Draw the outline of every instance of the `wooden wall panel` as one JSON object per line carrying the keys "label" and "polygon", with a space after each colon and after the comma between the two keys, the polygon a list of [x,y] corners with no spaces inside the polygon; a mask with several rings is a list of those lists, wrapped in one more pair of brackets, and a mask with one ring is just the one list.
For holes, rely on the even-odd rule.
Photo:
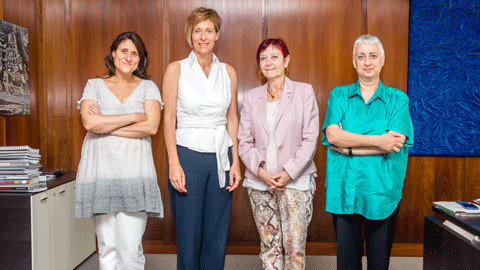
{"label": "wooden wall panel", "polygon": [[430,168],[435,168],[437,158],[433,157],[416,157],[410,156],[408,162],[407,173],[403,189],[403,197],[399,214],[397,220],[395,242],[399,242],[418,243],[423,241],[423,221],[425,216],[434,214],[431,209],[433,201],[435,200],[435,184],[436,178],[435,171]]}
{"label": "wooden wall panel", "polygon": [[[382,82],[386,85],[400,89],[406,93],[407,87],[408,63],[408,34],[409,4],[409,0],[367,0],[367,9],[366,34],[372,34],[377,36],[381,41],[385,51],[385,63],[382,69],[381,78]],[[406,179],[404,183],[403,194],[396,231],[395,242],[417,242],[423,240],[423,214],[430,213],[431,202],[434,197],[433,191],[435,182],[434,175],[429,169],[421,170],[424,168],[430,168],[435,165],[434,159],[414,158],[410,157]],[[414,175],[410,173],[412,170],[418,173]],[[428,205],[422,202],[429,201]],[[418,161],[412,164],[414,160]]]}
{"label": "wooden wall panel", "polygon": [[[238,84],[239,113],[241,109],[243,93],[261,84],[257,74],[255,54],[258,45],[262,40],[262,26],[260,22],[262,21],[261,5],[260,1],[232,1],[225,5],[223,1],[215,1],[218,2],[210,7],[217,9],[223,21],[221,36],[216,44],[217,50],[216,54],[222,62],[227,63],[235,68],[237,72]],[[239,245],[249,245],[259,243],[260,239],[256,227],[251,210],[250,202],[245,188],[240,185],[234,192],[232,206],[229,236],[229,243],[235,243]],[[242,178],[244,177],[243,170],[242,171]]]}
{"label": "wooden wall panel", "polygon": [[474,199],[480,199],[480,158],[468,157],[465,160],[465,188],[464,186],[465,192],[463,199],[466,201],[470,201]]}
{"label": "wooden wall panel", "polygon": [[6,135],[6,117],[4,116],[0,116],[0,146],[5,146],[7,144]]}
{"label": "wooden wall panel", "polygon": [[[165,0],[163,3],[163,9],[162,13],[164,25],[163,26],[163,36],[164,56],[162,60],[164,72],[170,62],[177,61],[187,57],[190,51],[190,48],[185,38],[184,31],[184,25],[191,10],[198,6],[203,5],[203,1],[185,1]],[[165,160],[164,164],[166,173],[161,181],[160,185],[162,193],[165,215],[163,220],[166,232],[162,240],[166,240],[175,245],[175,221],[171,207],[168,186],[168,159],[165,152]],[[163,128],[159,132],[163,133]]]}
{"label": "wooden wall panel", "polygon": [[100,1],[73,1],[70,8],[71,14],[70,34],[71,46],[71,60],[72,76],[70,84],[71,90],[72,104],[75,104],[71,108],[74,134],[73,139],[73,162],[72,167],[76,170],[79,162],[83,140],[86,132],[82,124],[79,111],[76,106],[82,95],[83,91],[88,79],[94,78],[97,76],[102,76],[108,73],[103,60],[109,51],[110,44],[119,30],[109,22],[109,18],[114,18],[113,9],[104,7],[108,7],[108,2]]}
{"label": "wooden wall panel", "polygon": [[[87,80],[108,74],[108,70],[105,66],[104,57],[109,53],[112,42],[120,34],[126,31],[131,31],[139,34],[144,42],[148,52],[149,65],[147,71],[151,79],[160,89],[164,69],[162,60],[163,48],[163,37],[162,14],[161,1],[95,1],[80,0],[72,2],[71,7],[70,39],[71,43],[70,53],[71,57],[71,87],[72,105],[71,110],[74,134],[73,145],[73,161],[72,166],[75,170],[78,166],[83,140],[86,133],[81,122],[79,110],[75,107],[82,96]],[[163,136],[161,129],[152,139],[152,147],[155,158],[155,163],[162,195],[164,201],[169,197],[165,179],[166,175],[165,159],[166,155]],[[153,219],[148,221],[145,239],[166,239],[171,240],[171,234],[170,227],[165,226],[165,220]]]}
{"label": "wooden wall panel", "polygon": [[326,101],[332,88],[336,86],[355,82],[358,78],[353,66],[351,55],[354,41],[361,33],[361,1],[344,1],[340,0],[330,1],[325,0],[321,1],[292,1],[284,0],[282,1],[269,2],[268,15],[268,37],[280,37],[287,43],[291,56],[289,77],[294,80],[306,82],[313,85],[316,93],[320,111],[324,113],[326,109]]}
{"label": "wooden wall panel", "polygon": [[[261,16],[262,4],[257,1],[233,1],[229,2],[219,1],[165,1],[164,6],[168,8],[163,15],[167,23],[164,27],[165,31],[165,43],[168,48],[168,63],[186,58],[191,51],[184,33],[184,26],[191,11],[197,7],[202,6],[215,9],[222,19],[222,24],[219,38],[215,45],[214,52],[220,61],[232,66],[237,70],[240,110],[242,97],[244,92],[258,85],[260,81],[257,76],[255,55],[256,47],[262,41],[261,29]],[[247,245],[260,242],[256,229],[245,188],[240,187],[234,192],[233,199],[232,216],[230,224],[229,242],[241,245]],[[164,203],[166,214],[164,223],[172,229],[175,223],[171,211],[169,198]]]}
{"label": "wooden wall panel", "polygon": [[436,163],[434,168],[435,176],[435,200],[438,201],[459,200],[464,198],[465,188],[465,158],[445,157],[436,157]]}
{"label": "wooden wall panel", "polygon": [[367,34],[372,34],[378,36],[381,41],[385,51],[385,63],[381,75],[381,79],[384,84],[388,86],[397,88],[406,92],[407,88],[408,62],[409,16],[409,0],[367,0]]}
{"label": "wooden wall panel", "polygon": [[[255,53],[258,45],[265,37],[281,37],[286,41],[291,53],[290,79],[312,84],[316,94],[322,125],[330,90],[337,85],[353,83],[358,79],[352,63],[353,42],[360,34],[370,33],[379,36],[385,48],[386,59],[381,78],[386,85],[407,91],[409,0],[310,0],[300,1],[280,0],[276,1],[262,0],[223,1],[219,0],[142,0],[138,1],[118,0],[0,0],[0,10],[6,20],[29,29],[30,45],[30,79],[32,112],[30,116],[7,117],[0,119],[0,144],[26,144],[41,149],[42,161],[47,168],[77,169],[85,131],[81,123],[76,101],[80,99],[87,80],[107,73],[103,60],[114,38],[123,31],[134,31],[141,35],[148,49],[150,62],[148,70],[152,80],[161,88],[162,77],[167,64],[188,57],[190,49],[185,40],[184,27],[188,15],[197,6],[207,6],[217,10],[223,20],[221,34],[214,51],[221,61],[232,65],[237,71],[239,82],[239,103],[241,107],[244,92],[262,83],[257,76]],[[433,214],[431,208],[433,201],[462,199],[467,200],[480,197],[480,157],[410,157],[403,192],[403,198],[395,238],[394,254],[422,255],[418,243],[423,243],[423,216]],[[175,252],[175,231],[168,193],[168,166],[161,128],[158,134],[152,137],[152,144],[159,183],[165,208],[165,219],[149,219],[144,237],[147,252]],[[324,189],[326,147],[319,144],[315,158],[318,170],[317,187],[314,203],[315,212],[309,228],[307,252],[311,254],[335,254],[335,242],[330,215],[324,211],[325,198]],[[254,254],[258,252],[259,239],[245,189],[240,187],[234,194],[228,249],[230,253]]]}
{"label": "wooden wall panel", "polygon": [[[331,90],[338,85],[354,83],[358,78],[352,64],[352,50],[355,39],[361,34],[362,8],[361,1],[346,1],[342,0],[330,1],[291,1],[286,0],[282,1],[268,2],[268,37],[280,37],[285,41],[289,49],[291,59],[289,67],[290,71],[289,77],[293,80],[312,84],[315,92],[320,113],[320,126],[322,125],[326,110],[326,103]],[[314,214],[309,227],[308,242],[335,242],[335,237],[330,213],[325,212],[325,194],[324,190],[325,180],[326,147],[322,145],[319,139],[317,151],[314,161],[317,167],[317,174],[316,183],[317,187],[314,202]]]}
{"label": "wooden wall panel", "polygon": [[41,1],[42,9],[43,33],[44,42],[40,59],[43,63],[43,76],[45,92],[44,95],[44,118],[41,122],[41,148],[44,165],[49,168],[71,168],[73,151],[72,144],[72,137],[71,92],[68,88],[70,73],[68,59],[67,30],[66,26],[68,23],[66,9],[69,1],[45,0]]}

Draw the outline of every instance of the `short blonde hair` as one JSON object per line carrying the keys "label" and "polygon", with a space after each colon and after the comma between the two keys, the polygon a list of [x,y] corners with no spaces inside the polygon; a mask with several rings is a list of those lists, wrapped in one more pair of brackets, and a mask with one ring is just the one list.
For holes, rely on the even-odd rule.
{"label": "short blonde hair", "polygon": [[221,24],[221,19],[217,12],[213,9],[209,9],[204,7],[199,7],[192,11],[187,20],[185,27],[185,32],[187,41],[190,47],[193,48],[192,37],[191,39],[192,32],[194,27],[200,23],[207,20],[211,20],[214,25],[215,31],[217,34],[220,30]]}

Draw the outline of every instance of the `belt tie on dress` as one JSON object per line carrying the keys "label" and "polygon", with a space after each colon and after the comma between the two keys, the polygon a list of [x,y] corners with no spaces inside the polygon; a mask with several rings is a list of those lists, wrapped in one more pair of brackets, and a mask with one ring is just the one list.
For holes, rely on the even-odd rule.
{"label": "belt tie on dress", "polygon": [[177,116],[177,128],[198,128],[215,129],[215,145],[216,151],[217,169],[220,188],[225,188],[225,172],[230,170],[230,163],[228,157],[228,134],[226,129],[227,117],[213,117],[207,118],[203,117],[183,116],[179,117]]}

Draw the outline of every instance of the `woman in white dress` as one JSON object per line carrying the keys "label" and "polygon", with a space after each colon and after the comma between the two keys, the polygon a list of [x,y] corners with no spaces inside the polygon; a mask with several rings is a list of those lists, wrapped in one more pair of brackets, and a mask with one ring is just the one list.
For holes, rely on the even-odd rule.
{"label": "woman in white dress", "polygon": [[117,37],[111,47],[111,51],[104,60],[109,70],[109,75],[88,81],[79,104],[83,126],[88,131],[84,141],[76,180],[74,210],[74,217],[92,217],[96,230],[99,251],[100,269],[144,269],[145,260],[141,243],[146,224],[147,217],[163,217],[163,210],[152,153],[150,136],[156,134],[160,121],[162,105],[160,93],[155,83],[147,79],[146,70],[148,63],[147,53],[144,43],[136,33],[126,32]]}
{"label": "woman in white dress", "polygon": [[237,139],[238,125],[237,102],[237,79],[235,70],[230,66],[220,62],[213,52],[214,45],[219,36],[221,20],[216,11],[201,7],[191,12],[186,25],[186,38],[193,51],[186,59],[169,64],[165,73],[163,85],[163,94],[165,101],[165,112],[164,131],[169,163],[169,188],[172,207],[176,222],[177,250],[177,269],[223,269],[228,232],[233,191],[241,179]]}

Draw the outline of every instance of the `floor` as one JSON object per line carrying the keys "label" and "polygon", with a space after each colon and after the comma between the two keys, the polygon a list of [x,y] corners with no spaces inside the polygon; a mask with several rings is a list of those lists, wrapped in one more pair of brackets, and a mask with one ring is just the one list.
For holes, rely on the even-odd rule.
{"label": "floor", "polygon": [[[261,263],[257,255],[227,255],[226,257],[225,270],[252,269],[262,269]],[[176,269],[176,254],[145,254],[146,260],[145,270],[170,269]],[[422,270],[423,266],[423,257],[392,257],[389,270]],[[307,256],[306,263],[306,269],[326,269],[330,270],[336,269],[336,256]],[[94,270],[98,269],[98,253],[94,253],[86,260],[82,264],[75,269],[77,270]],[[366,262],[365,257],[363,259],[364,269],[366,269]]]}

